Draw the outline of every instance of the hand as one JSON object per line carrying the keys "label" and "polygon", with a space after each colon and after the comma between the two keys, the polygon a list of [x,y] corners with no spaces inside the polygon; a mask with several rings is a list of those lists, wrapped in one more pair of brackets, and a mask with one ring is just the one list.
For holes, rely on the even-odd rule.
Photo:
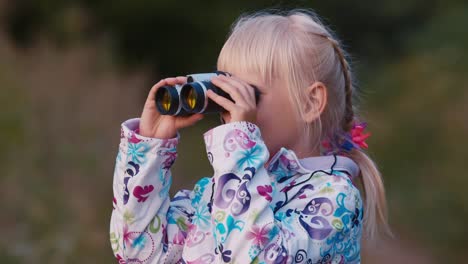
{"label": "hand", "polygon": [[140,121],[139,130],[139,134],[146,137],[160,138],[162,139],[173,138],[177,136],[177,131],[181,128],[187,127],[192,125],[203,118],[203,114],[193,114],[195,115],[180,117],[182,116],[163,115],[157,110],[155,102],[155,96],[158,89],[163,86],[168,85],[173,86],[177,84],[185,84],[188,78],[179,76],[174,78],[167,78],[160,81],[152,87],[146,100]]}
{"label": "hand", "polygon": [[234,76],[217,75],[211,79],[212,83],[230,95],[234,102],[222,96],[220,96],[211,90],[207,90],[208,97],[228,111],[221,114],[222,118],[228,123],[239,121],[246,121],[254,123],[256,122],[256,117],[257,111],[255,97],[255,92],[253,87],[244,81]]}

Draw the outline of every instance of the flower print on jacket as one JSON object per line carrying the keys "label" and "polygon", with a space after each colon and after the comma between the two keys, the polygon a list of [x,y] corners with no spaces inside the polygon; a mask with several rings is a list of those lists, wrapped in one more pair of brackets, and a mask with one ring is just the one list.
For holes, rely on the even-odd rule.
{"label": "flower print on jacket", "polygon": [[263,150],[260,146],[256,145],[252,147],[238,152],[238,157],[236,157],[238,160],[237,164],[238,168],[252,167],[256,167],[262,162]]}
{"label": "flower print on jacket", "polygon": [[247,235],[246,238],[250,240],[253,240],[253,244],[261,247],[265,245],[269,241],[270,237],[270,233],[271,229],[267,226],[260,227],[256,226],[253,226]]}
{"label": "flower print on jacket", "polygon": [[278,161],[277,162],[273,162],[269,164],[269,166],[268,171],[272,174],[276,176],[276,180],[278,183],[282,183],[294,176],[297,172],[297,170],[299,167],[297,160],[288,153],[284,153],[281,151],[277,153],[277,155],[276,159],[272,158]]}
{"label": "flower print on jacket", "polygon": [[138,202],[145,202],[147,199],[149,195],[154,189],[153,185],[148,185],[146,186],[136,186],[134,189],[133,194],[137,199]]}
{"label": "flower print on jacket", "polygon": [[224,248],[223,244],[219,244],[219,246],[215,249],[215,253],[218,254],[220,254],[224,263],[229,263],[231,260],[231,255],[232,251],[230,250],[224,249]]}
{"label": "flower print on jacket", "polygon": [[179,190],[171,200],[168,193],[172,181],[171,168],[177,156],[176,149],[180,135],[170,139],[147,138],[138,134],[139,117],[125,121],[122,125],[121,140],[114,173],[114,198],[110,229],[111,247],[119,263],[184,263],[188,264],[235,263],[360,263],[360,242],[362,230],[362,200],[358,189],[351,182],[359,173],[354,162],[346,156],[331,155],[308,158],[308,167],[304,167],[293,151],[282,147],[271,159],[268,168],[264,167],[270,155],[262,139],[259,128],[253,123],[242,121],[220,125],[206,132],[204,137],[208,159],[214,170],[214,176],[200,179],[192,190]]}
{"label": "flower print on jacket", "polygon": [[200,203],[197,207],[194,208],[193,220],[192,223],[197,226],[199,226],[204,229],[205,229],[210,226],[211,219],[211,215],[209,211],[209,209],[205,201],[204,203]]}
{"label": "flower print on jacket", "polygon": [[271,185],[266,185],[262,186],[257,186],[257,192],[267,200],[271,202],[272,200],[271,194],[272,194],[273,189]]}
{"label": "flower print on jacket", "polygon": [[200,201],[205,191],[205,188],[210,184],[211,180],[210,178],[206,177],[205,177],[201,179],[196,183],[192,192],[193,196],[191,200],[192,200],[192,206],[196,207],[199,202],[200,204]]}
{"label": "flower print on jacket", "polygon": [[225,209],[230,209],[230,213],[235,216],[241,215],[249,209],[250,204],[251,200],[251,196],[247,186],[255,172],[255,168],[250,167],[245,169],[246,173],[242,178],[242,179],[235,174],[231,173],[225,174],[219,177],[217,188],[215,194],[214,205],[220,208]]}
{"label": "flower print on jacket", "polygon": [[134,161],[129,161],[127,165],[127,169],[125,170],[125,174],[123,180],[124,184],[124,188],[123,203],[125,204],[127,203],[130,196],[130,193],[128,189],[128,183],[130,179],[138,174],[139,172],[140,165],[133,162]]}
{"label": "flower print on jacket", "polygon": [[251,149],[254,145],[255,147],[256,142],[252,141],[246,133],[241,130],[237,129],[228,132],[224,137],[224,147],[227,152],[225,153],[226,157],[229,157],[229,152],[232,152],[236,150],[238,146],[243,149]]}
{"label": "flower print on jacket", "polygon": [[144,143],[145,142],[131,143],[130,140],[128,144],[129,158],[134,162],[140,164],[144,164],[146,161],[146,155],[150,148],[148,144]]}

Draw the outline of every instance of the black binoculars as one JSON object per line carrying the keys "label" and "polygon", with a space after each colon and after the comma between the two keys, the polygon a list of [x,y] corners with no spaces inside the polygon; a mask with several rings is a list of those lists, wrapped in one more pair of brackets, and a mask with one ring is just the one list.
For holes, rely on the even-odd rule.
{"label": "black binoculars", "polygon": [[[212,83],[210,79],[214,76],[221,75],[230,76],[230,74],[222,71],[216,71],[211,73],[204,73],[187,75],[187,83],[183,85],[167,86],[163,86],[159,88],[156,94],[155,99],[156,106],[159,112],[163,115],[185,116],[197,113],[217,113],[226,111],[224,108],[213,101],[207,96],[207,91],[211,90],[217,94],[226,98],[234,102],[230,95]],[[253,85],[250,86],[254,87],[256,104],[258,102],[260,93],[257,87]]]}

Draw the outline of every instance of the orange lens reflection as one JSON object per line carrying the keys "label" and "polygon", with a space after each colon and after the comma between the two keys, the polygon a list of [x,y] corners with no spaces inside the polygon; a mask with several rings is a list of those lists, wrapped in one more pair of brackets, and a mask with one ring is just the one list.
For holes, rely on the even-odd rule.
{"label": "orange lens reflection", "polygon": [[190,90],[187,96],[187,100],[188,106],[192,109],[194,109],[195,108],[197,96],[194,90],[195,89],[190,89]]}
{"label": "orange lens reflection", "polygon": [[171,104],[170,97],[168,91],[165,91],[163,95],[162,102],[163,109],[166,111],[169,111]]}

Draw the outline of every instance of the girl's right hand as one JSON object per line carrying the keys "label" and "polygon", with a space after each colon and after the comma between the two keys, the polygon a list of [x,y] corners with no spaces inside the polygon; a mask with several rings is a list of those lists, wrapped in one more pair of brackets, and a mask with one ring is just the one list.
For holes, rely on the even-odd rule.
{"label": "girl's right hand", "polygon": [[173,138],[177,136],[177,131],[181,128],[187,127],[192,125],[203,118],[203,114],[194,114],[190,116],[183,116],[161,115],[159,111],[157,110],[155,102],[155,96],[158,89],[163,86],[168,85],[173,86],[177,84],[181,85],[186,83],[187,79],[188,78],[179,76],[180,77],[167,78],[160,81],[152,87],[146,100],[140,121],[139,130],[139,134],[143,136],[148,137],[164,139]]}

